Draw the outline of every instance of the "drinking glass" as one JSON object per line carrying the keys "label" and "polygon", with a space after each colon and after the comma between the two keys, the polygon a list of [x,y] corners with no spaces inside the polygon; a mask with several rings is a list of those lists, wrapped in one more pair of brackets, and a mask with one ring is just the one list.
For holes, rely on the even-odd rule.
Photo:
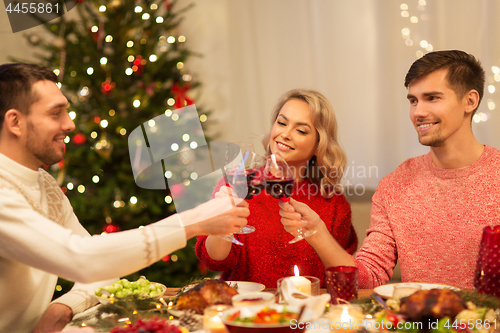
{"label": "drinking glass", "polygon": [[[225,158],[224,175],[226,182],[230,189],[230,193],[239,198],[250,199],[261,192],[262,188],[262,180],[260,176],[259,167],[263,166],[263,158],[258,155],[254,152],[253,144],[246,142],[238,142],[236,143],[228,143],[226,147]],[[223,239],[239,245],[244,245],[240,241],[235,238],[233,234],[218,236]],[[239,229],[238,234],[247,234],[255,231],[255,227],[247,225]]]}
{"label": "drinking glass", "polygon": [[477,292],[499,297],[500,297],[500,225],[495,226],[486,226],[483,231],[475,274],[474,287]]}
{"label": "drinking glass", "polygon": [[339,304],[339,299],[348,302],[358,297],[358,272],[357,267],[351,266],[332,266],[325,269],[325,280],[328,293],[331,295],[331,304]]}
{"label": "drinking glass", "polygon": [[[289,201],[293,191],[294,185],[294,181],[292,172],[285,160],[278,152],[267,157],[263,174],[264,184],[266,192],[270,195],[285,202]],[[298,235],[288,243],[292,244],[313,234],[317,231],[305,231],[301,228],[297,228]]]}

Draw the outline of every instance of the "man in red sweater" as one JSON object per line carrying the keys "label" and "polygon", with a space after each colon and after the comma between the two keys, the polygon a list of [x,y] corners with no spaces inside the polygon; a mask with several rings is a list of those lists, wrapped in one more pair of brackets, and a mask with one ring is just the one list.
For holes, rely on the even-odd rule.
{"label": "man in red sweater", "polygon": [[308,221],[307,228],[316,228],[319,232],[306,239],[324,260],[325,267],[342,265],[358,267],[360,288],[371,288],[387,283],[392,276],[394,267],[399,259],[403,282],[418,282],[441,283],[472,289],[475,269],[482,232],[485,226],[498,224],[500,220],[500,151],[477,141],[472,133],[471,122],[483,96],[485,74],[479,62],[473,56],[461,51],[437,51],[428,54],[414,62],[408,72],[405,79],[410,105],[410,118],[417,132],[420,143],[431,148],[428,154],[407,160],[393,172],[382,179],[372,199],[371,222],[366,239],[354,258],[348,254],[330,235],[325,229],[324,224],[315,213],[299,202],[281,203],[282,223],[291,230],[296,227],[302,218]]}

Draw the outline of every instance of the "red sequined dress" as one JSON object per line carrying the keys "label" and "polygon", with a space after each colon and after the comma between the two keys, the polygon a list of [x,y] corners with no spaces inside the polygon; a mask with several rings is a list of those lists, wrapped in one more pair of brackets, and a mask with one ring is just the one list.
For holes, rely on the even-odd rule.
{"label": "red sequined dress", "polygon": [[[293,244],[287,243],[295,237],[286,231],[280,221],[278,199],[273,198],[264,192],[248,201],[250,210],[248,224],[256,228],[255,232],[244,235],[235,235],[245,246],[233,245],[230,253],[225,260],[219,261],[211,259],[206,250],[205,243],[207,236],[199,236],[195,248],[198,257],[211,271],[222,271],[222,279],[232,281],[250,281],[264,284],[268,288],[276,288],[278,278],[294,275],[293,269],[296,264],[302,276],[314,276],[320,279],[322,288],[324,285],[324,266],[313,248],[305,241],[300,241]],[[326,224],[333,237],[351,254],[356,251],[358,242],[356,234],[351,222],[351,213],[350,206],[344,195],[335,195],[329,200],[318,194],[318,187],[307,180],[296,184],[292,196],[295,200],[305,203],[317,213]],[[221,184],[219,183],[213,193],[217,192]]]}

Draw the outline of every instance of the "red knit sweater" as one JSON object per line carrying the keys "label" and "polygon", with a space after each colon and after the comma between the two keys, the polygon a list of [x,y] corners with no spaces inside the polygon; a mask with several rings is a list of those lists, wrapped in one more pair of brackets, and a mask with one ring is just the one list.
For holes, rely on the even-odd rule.
{"label": "red knit sweater", "polygon": [[[235,235],[245,246],[233,245],[230,253],[226,259],[221,261],[212,260],[208,254],[205,247],[206,236],[198,237],[195,250],[198,257],[211,271],[222,271],[222,279],[234,281],[249,281],[262,283],[269,288],[276,288],[278,278],[293,275],[293,268],[296,264],[300,271],[300,275],[318,277],[324,288],[324,266],[315,251],[305,240],[292,244],[287,243],[294,237],[286,231],[280,221],[278,201],[265,193],[261,194],[249,200],[250,215],[247,222],[256,228],[255,232],[244,235]],[[319,194],[315,195],[309,193],[308,189],[310,184],[307,180],[296,184],[292,198],[298,201],[308,204],[325,222],[333,237],[351,254],[357,250],[357,237],[351,222],[351,213],[350,206],[343,195],[335,196],[327,200]],[[218,191],[219,184],[214,191]]]}
{"label": "red knit sweater", "polygon": [[485,225],[495,225],[500,223],[500,151],[486,145],[484,151],[476,162],[469,166],[458,169],[441,169],[434,165],[430,154],[407,160],[392,173],[382,179],[373,198],[370,227],[367,231],[367,236],[355,259],[359,272],[359,288],[371,288],[384,284],[392,277],[392,271],[398,259],[400,263],[403,282],[423,282],[448,284],[462,288],[473,289],[473,280],[482,232]]}

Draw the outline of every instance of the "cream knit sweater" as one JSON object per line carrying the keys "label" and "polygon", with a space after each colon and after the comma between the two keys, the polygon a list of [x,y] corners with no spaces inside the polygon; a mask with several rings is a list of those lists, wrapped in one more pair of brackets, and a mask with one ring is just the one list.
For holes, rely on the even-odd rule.
{"label": "cream knit sweater", "polygon": [[186,237],[177,214],[143,228],[131,230],[103,236],[90,236],[77,219],[68,200],[52,177],[42,169],[34,171],[19,164],[0,154],[0,332],[18,333],[30,333],[51,301],[58,276],[77,282],[71,291],[54,301],[70,306],[75,314],[81,312],[98,302],[93,295],[95,288],[109,283],[119,277],[127,275],[151,264],[168,254],[186,245]]}

